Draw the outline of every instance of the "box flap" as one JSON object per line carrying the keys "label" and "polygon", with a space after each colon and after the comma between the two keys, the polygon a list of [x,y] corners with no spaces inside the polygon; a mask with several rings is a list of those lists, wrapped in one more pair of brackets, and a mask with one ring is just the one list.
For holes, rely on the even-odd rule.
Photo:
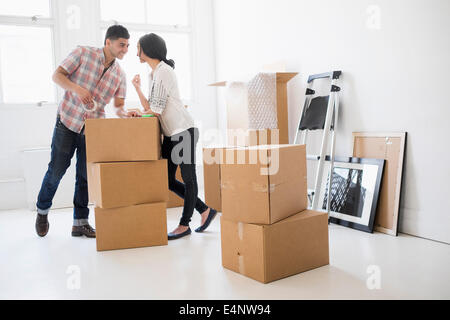
{"label": "box flap", "polygon": [[295,72],[277,72],[276,74],[277,82],[287,82],[297,75],[299,73]]}
{"label": "box flap", "polygon": [[227,85],[227,83],[234,82],[245,82],[250,81],[253,77],[263,73],[266,74],[276,74],[276,81],[279,82],[287,82],[297,75],[299,73],[297,72],[258,72],[253,75],[255,76],[251,76],[248,74],[246,74],[240,77],[238,76],[233,79],[231,79],[223,81],[219,81],[212,83],[208,84],[208,86],[212,86],[223,87]]}
{"label": "box flap", "polygon": [[227,81],[226,83],[226,81],[222,81],[220,82],[212,83],[207,86],[226,86]]}

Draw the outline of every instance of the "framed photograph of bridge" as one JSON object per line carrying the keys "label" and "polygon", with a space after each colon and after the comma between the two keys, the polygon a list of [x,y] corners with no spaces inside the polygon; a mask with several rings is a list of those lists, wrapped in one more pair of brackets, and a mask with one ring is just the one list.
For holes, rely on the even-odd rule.
{"label": "framed photograph of bridge", "polygon": [[[330,210],[329,214],[330,222],[363,231],[371,233],[373,232],[375,218],[385,159],[375,159],[348,157],[336,157],[334,163],[334,167],[332,175],[329,206]],[[328,186],[330,182],[329,172],[331,164],[327,156],[325,163],[322,181],[326,181],[321,188],[319,195],[319,211],[327,211],[328,195]]]}

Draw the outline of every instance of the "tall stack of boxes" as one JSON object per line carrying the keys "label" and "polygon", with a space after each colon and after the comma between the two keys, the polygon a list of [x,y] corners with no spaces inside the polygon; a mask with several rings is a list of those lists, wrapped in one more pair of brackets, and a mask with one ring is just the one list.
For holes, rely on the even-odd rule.
{"label": "tall stack of boxes", "polygon": [[[289,144],[288,115],[288,82],[299,73],[293,72],[259,72],[247,81],[237,79],[217,82],[208,85],[215,87],[223,88],[226,108],[227,128],[226,138],[227,144],[218,148],[207,147],[203,149],[204,157],[212,153],[218,153],[225,147],[250,146],[272,144]],[[206,204],[220,211],[221,207],[220,174],[220,163],[209,163],[204,160],[204,188]]]}
{"label": "tall stack of boxes", "polygon": [[167,245],[167,229],[166,206],[168,197],[167,159],[160,159],[161,151],[161,137],[159,123],[157,118],[132,118],[128,119],[90,119],[86,121],[86,143],[89,198],[95,205],[95,218],[97,251],[163,245]]}
{"label": "tall stack of boxes", "polygon": [[306,151],[304,145],[261,145],[263,146],[240,147],[223,149],[223,161],[220,165],[222,207],[221,228],[222,262],[224,267],[264,283],[269,282],[325,265],[329,264],[328,237],[328,218],[326,213],[307,210]]}

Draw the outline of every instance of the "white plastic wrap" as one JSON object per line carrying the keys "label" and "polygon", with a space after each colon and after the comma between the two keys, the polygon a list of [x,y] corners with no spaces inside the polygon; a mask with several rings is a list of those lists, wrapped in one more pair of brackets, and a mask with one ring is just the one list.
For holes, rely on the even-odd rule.
{"label": "white plastic wrap", "polygon": [[277,113],[276,90],[276,73],[259,73],[247,84],[248,98],[248,117],[249,121],[248,126],[249,129],[273,129],[277,128]]}
{"label": "white plastic wrap", "polygon": [[259,73],[248,82],[240,81],[233,81],[227,82],[226,98],[227,104],[227,117],[228,129],[273,129],[277,128],[277,113],[276,90],[276,73]]}

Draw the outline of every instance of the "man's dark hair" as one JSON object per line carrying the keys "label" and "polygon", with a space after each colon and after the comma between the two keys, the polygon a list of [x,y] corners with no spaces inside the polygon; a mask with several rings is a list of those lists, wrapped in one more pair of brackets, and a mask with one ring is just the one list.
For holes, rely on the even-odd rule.
{"label": "man's dark hair", "polygon": [[121,25],[113,25],[108,28],[105,37],[104,44],[106,44],[106,40],[108,39],[112,40],[116,40],[120,38],[129,39],[130,37],[129,33],[127,29]]}

